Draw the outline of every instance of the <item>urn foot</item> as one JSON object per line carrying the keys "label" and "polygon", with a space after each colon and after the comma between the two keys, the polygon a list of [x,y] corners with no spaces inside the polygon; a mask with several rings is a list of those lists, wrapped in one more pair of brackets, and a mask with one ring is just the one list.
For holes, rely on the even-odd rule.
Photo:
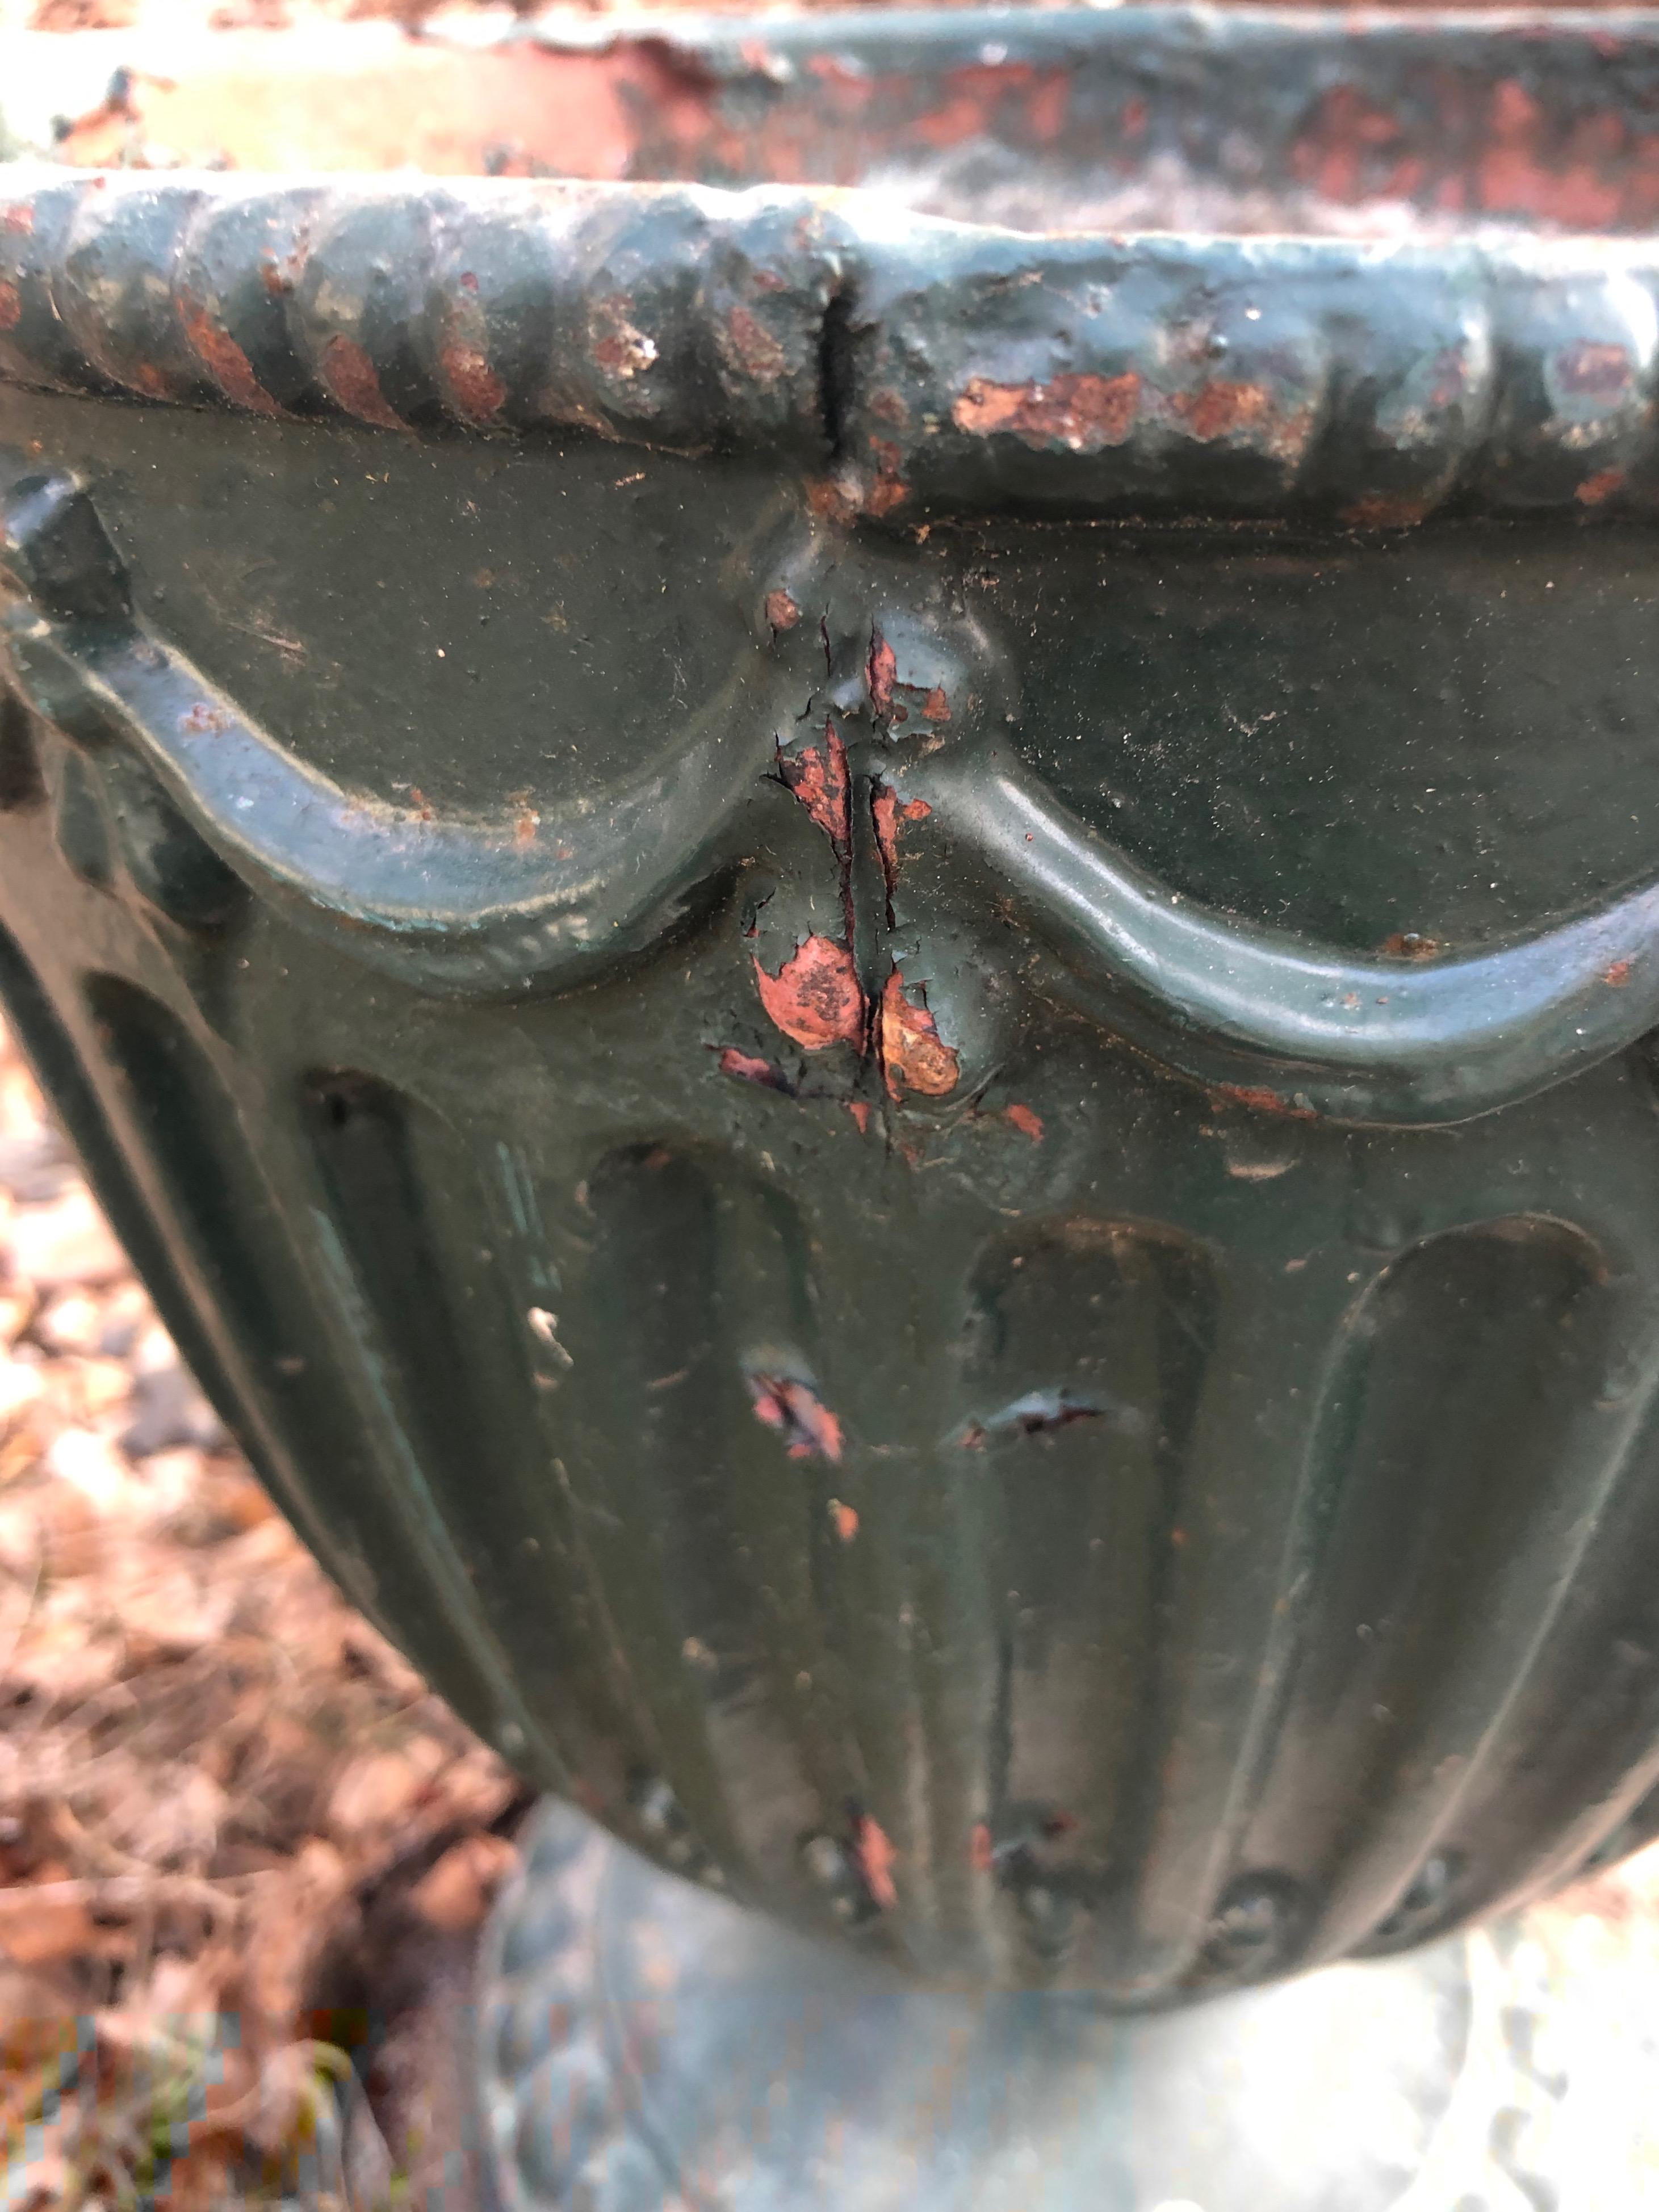
{"label": "urn foot", "polygon": [[1115,2016],[1075,1996],[920,1990],[652,1867],[568,1805],[549,1801],[529,1831],[524,1874],[496,1909],[481,1958],[476,2050],[487,2166],[501,2212],[1443,2212],[1559,2202],[1547,2177],[1516,2163],[1535,2093],[1516,1930],[1499,1928],[1387,1961],[1346,1965],[1160,2015]]}

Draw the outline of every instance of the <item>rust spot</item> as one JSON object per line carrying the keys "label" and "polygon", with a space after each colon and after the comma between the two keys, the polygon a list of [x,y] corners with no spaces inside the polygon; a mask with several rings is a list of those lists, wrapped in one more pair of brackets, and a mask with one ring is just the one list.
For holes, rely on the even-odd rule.
{"label": "rust spot", "polygon": [[1607,986],[1617,988],[1624,987],[1628,981],[1631,975],[1632,963],[1629,959],[1621,959],[1612,963],[1604,972],[1602,980]]}
{"label": "rust spot", "polygon": [[1266,1086],[1222,1085],[1214,1087],[1213,1094],[1217,1098],[1265,1113],[1297,1120],[1310,1121],[1317,1118],[1313,1109],[1297,1105]]}
{"label": "rust spot", "polygon": [[750,1372],[746,1378],[757,1418],[784,1437],[788,1456],[793,1459],[819,1458],[837,1464],[842,1457],[842,1435],[841,1420],[823,1405],[810,1385],[794,1377]]}
{"label": "rust spot", "polygon": [[1213,380],[1193,392],[1173,395],[1170,403],[1172,411],[1183,421],[1191,435],[1202,442],[1256,428],[1270,419],[1273,412],[1272,394],[1267,386],[1241,381]]}
{"label": "rust spot", "polygon": [[485,420],[497,414],[507,398],[507,384],[492,369],[483,348],[453,337],[441,349],[441,366],[449,387],[462,411],[474,419]]}
{"label": "rust spot", "polygon": [[520,805],[514,818],[514,836],[515,844],[520,847],[526,846],[535,841],[540,823],[540,814],[526,803]]}
{"label": "rust spot", "polygon": [[909,487],[896,474],[882,470],[878,471],[876,480],[866,489],[861,503],[863,512],[879,518],[887,514],[903,503],[909,496]]}
{"label": "rust spot", "polygon": [[879,1013],[879,1039],[884,1076],[890,1095],[897,1102],[912,1091],[931,1097],[944,1097],[955,1088],[959,1076],[959,1054],[939,1039],[934,1018],[925,1007],[914,1005],[907,996],[899,969],[894,967],[882,995]]}
{"label": "rust spot", "polygon": [[847,850],[850,836],[849,789],[846,750],[831,719],[825,718],[825,752],[809,745],[785,754],[780,748],[777,757],[779,773],[787,787],[805,805],[812,819],[830,837],[838,854]]}
{"label": "rust spot", "polygon": [[274,400],[262,387],[245,352],[228,333],[211,321],[203,307],[189,302],[183,318],[185,334],[193,350],[228,398],[252,411],[270,417],[282,412]]}
{"label": "rust spot", "polygon": [[750,308],[740,304],[732,309],[726,322],[732,355],[743,371],[758,382],[776,382],[786,372],[788,365],[786,351],[777,338]]}
{"label": "rust spot", "polygon": [[927,691],[921,710],[923,719],[934,725],[948,723],[951,718],[947,696],[942,687],[936,686]]}
{"label": "rust spot", "polygon": [[21,316],[21,298],[17,288],[9,283],[0,279],[0,331],[10,330],[17,326]]}
{"label": "rust spot", "polygon": [[901,429],[908,426],[909,410],[902,396],[890,388],[880,387],[870,395],[868,405],[871,413],[890,426]]}
{"label": "rust spot", "polygon": [[1408,930],[1392,933],[1382,944],[1382,951],[1389,957],[1410,960],[1425,960],[1435,957],[1442,949],[1439,942],[1419,932]]}
{"label": "rust spot", "polygon": [[151,363],[137,363],[127,371],[123,379],[131,387],[153,398],[164,401],[171,397],[171,387],[166,376]]}
{"label": "rust spot", "polygon": [[820,1050],[837,1042],[864,1043],[866,1013],[852,953],[821,933],[810,935],[774,976],[754,959],[758,992],[766,1013],[784,1033],[809,1051]]}
{"label": "rust spot", "polygon": [[332,397],[345,411],[360,420],[381,428],[401,429],[404,427],[384,398],[373,362],[365,349],[343,334],[335,334],[323,350],[321,376]]}
{"label": "rust spot", "polygon": [[868,1101],[855,1100],[844,1102],[846,1109],[854,1119],[861,1135],[867,1134],[872,1111],[872,1104]]}
{"label": "rust spot", "polygon": [[656,343],[635,326],[629,318],[629,301],[624,297],[612,296],[596,304],[590,322],[591,355],[597,366],[610,377],[626,381],[648,370],[659,357]]}
{"label": "rust spot", "polygon": [[1378,529],[1412,527],[1423,520],[1431,503],[1425,498],[1407,495],[1374,495],[1361,499],[1341,511],[1341,520],[1355,527]]}
{"label": "rust spot", "polygon": [[34,227],[34,215],[33,206],[27,203],[17,203],[8,206],[0,218],[0,228],[15,234],[32,234]]}
{"label": "rust spot", "polygon": [[1563,389],[1573,394],[1604,400],[1618,399],[1629,387],[1632,380],[1632,367],[1627,350],[1620,344],[1584,340],[1560,349],[1555,356],[1555,374]]}
{"label": "rust spot", "polygon": [[799,608],[787,592],[780,588],[768,592],[764,603],[765,619],[775,632],[787,631],[793,629],[801,618]]}
{"label": "rust spot", "polygon": [[866,669],[866,683],[872,706],[878,717],[890,714],[897,661],[893,650],[878,631],[873,631]]}
{"label": "rust spot", "polygon": [[839,472],[836,476],[809,479],[804,489],[810,510],[823,520],[845,525],[854,520],[860,511],[857,486]]}
{"label": "rust spot", "polygon": [[1022,1103],[1016,1103],[1005,1109],[1005,1117],[1013,1127],[1035,1143],[1042,1143],[1044,1135],[1044,1125],[1041,1117],[1031,1109]]}
{"label": "rust spot", "polygon": [[897,1904],[897,1894],[891,1871],[897,1856],[887,1835],[869,1814],[860,1814],[854,1822],[850,1852],[872,1901],[883,1911],[893,1910]]}
{"label": "rust spot", "polygon": [[855,1509],[838,1499],[832,1499],[828,1502],[828,1509],[837,1535],[843,1543],[851,1542],[858,1534],[861,1519]]}
{"label": "rust spot", "polygon": [[764,1058],[746,1054],[735,1048],[727,1047],[720,1051],[718,1066],[722,1073],[789,1096],[794,1096],[794,1087],[782,1070]]}
{"label": "rust spot", "polygon": [[979,1821],[975,1824],[970,1832],[969,1862],[975,1872],[990,1874],[994,1869],[994,1856],[991,1828],[988,1822]]}
{"label": "rust spot", "polygon": [[1625,481],[1624,471],[1614,468],[1610,468],[1595,473],[1577,488],[1575,496],[1579,502],[1587,507],[1602,503],[1621,489]]}
{"label": "rust spot", "polygon": [[1141,380],[1131,370],[1109,379],[1089,373],[1059,376],[1048,381],[1003,386],[981,378],[971,379],[954,403],[951,418],[959,429],[978,436],[1006,431],[1036,450],[1058,444],[1075,452],[1091,452],[1122,444],[1129,435],[1140,406]]}
{"label": "rust spot", "polygon": [[217,735],[234,726],[234,717],[222,708],[209,701],[197,701],[179,717],[177,726],[182,733],[191,735]]}
{"label": "rust spot", "polygon": [[409,793],[411,810],[417,819],[428,822],[435,818],[434,811],[420,787],[410,786]]}
{"label": "rust spot", "polygon": [[260,257],[260,276],[267,294],[281,299],[295,291],[305,267],[309,248],[309,233],[302,228],[289,252],[280,258],[268,248]]}

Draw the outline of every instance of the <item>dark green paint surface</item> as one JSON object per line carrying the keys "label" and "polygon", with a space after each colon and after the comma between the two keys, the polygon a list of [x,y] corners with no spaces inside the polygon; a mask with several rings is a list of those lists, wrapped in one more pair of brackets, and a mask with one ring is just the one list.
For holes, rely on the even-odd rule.
{"label": "dark green paint surface", "polygon": [[[670,1865],[928,1976],[1160,2003],[1356,1950],[1396,1948],[1546,1886],[1659,1826],[1659,1146],[1652,603],[1659,271],[1647,244],[1027,237],[822,201],[605,186],[355,187],[48,174],[1,223],[0,993],[182,1346],[288,1510],[347,1589],[502,1750]],[[1627,128],[1644,112],[1640,40],[1614,72]],[[306,238],[291,283],[267,283],[262,252]]]}
{"label": "dark green paint surface", "polygon": [[[947,725],[876,726],[866,696],[835,707],[815,622],[773,643],[744,623],[789,494],[749,464],[647,459],[636,485],[610,450],[428,446],[9,396],[4,442],[85,473],[153,635],[192,656],[270,736],[367,794],[494,817],[525,790],[605,789],[723,686],[762,726],[719,881],[667,940],[562,989],[440,995],[361,963],[349,926],[295,925],[210,859],[127,745],[9,707],[3,901],[13,1013],[190,1356],[335,1572],[496,1742],[643,1842],[810,1924],[846,1923],[922,1971],[1103,1987],[1128,2002],[1424,1930],[1567,1869],[1639,1804],[1656,1722],[1652,1396],[1659,1376],[1654,1082],[1639,1048],[1481,1119],[1416,1132],[1268,1113],[1165,1072],[1066,1006],[1063,975],[973,853],[926,817],[902,826],[890,929],[867,830],[854,838],[854,936],[878,984],[896,956],[962,1065],[952,1092],[895,1102],[851,1043],[805,1053],[768,1020],[753,970],[846,925],[836,853],[775,764],[836,716],[860,794],[954,758]],[[1641,866],[1646,703],[1632,664],[1648,540],[1622,529],[1464,523],[1384,547],[1343,538],[963,526],[908,552],[836,556],[824,605],[864,645],[896,589],[938,625],[994,621],[1015,714],[988,734],[1172,886],[1364,949],[1407,925],[1468,944],[1550,921]],[[757,1388],[799,1381],[840,1424],[839,1462],[756,1417]],[[866,1819],[892,1843],[890,1910],[870,1880]],[[728,1048],[766,1066],[766,1083],[722,1072]]]}

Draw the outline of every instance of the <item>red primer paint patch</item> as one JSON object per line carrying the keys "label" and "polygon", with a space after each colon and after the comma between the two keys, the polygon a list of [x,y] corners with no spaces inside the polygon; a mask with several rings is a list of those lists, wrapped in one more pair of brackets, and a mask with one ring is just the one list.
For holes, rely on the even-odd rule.
{"label": "red primer paint patch", "polygon": [[769,1017],[787,1036],[810,1051],[822,1050],[836,1042],[863,1043],[866,1014],[852,954],[846,948],[816,933],[809,937],[774,976],[756,958],[754,963],[759,996]]}
{"label": "red primer paint patch", "polygon": [[788,365],[786,349],[766,325],[746,307],[740,304],[732,309],[726,325],[731,355],[744,374],[761,383],[776,382],[786,372]]}
{"label": "red primer paint patch", "polygon": [[994,1853],[991,1830],[988,1822],[976,1822],[970,1833],[969,1848],[969,1863],[976,1872],[990,1874],[994,1869]]}
{"label": "red primer paint patch", "polygon": [[1129,435],[1140,406],[1141,379],[1131,370],[1109,379],[1090,374],[1060,375],[1048,381],[1003,386],[982,378],[970,379],[951,407],[955,427],[970,434],[986,436],[1006,431],[1036,450],[1057,445],[1083,453],[1123,444]]}
{"label": "red primer paint patch", "polygon": [[908,1091],[932,1097],[944,1097],[955,1088],[959,1076],[959,1055],[940,1040],[934,1018],[925,1007],[914,1005],[907,996],[899,970],[895,967],[884,990],[879,1012],[880,1041],[884,1078],[890,1097],[901,1102]]}
{"label": "red primer paint patch", "polygon": [[348,413],[374,426],[400,430],[405,428],[383,397],[373,361],[362,346],[338,333],[330,339],[323,351],[322,378],[338,404]]}
{"label": "red primer paint patch", "polygon": [[823,1405],[809,1384],[793,1377],[751,1373],[747,1380],[756,1417],[764,1425],[776,1431],[784,1439],[788,1456],[793,1459],[821,1458],[833,1464],[841,1462],[843,1434],[839,1419]]}
{"label": "red primer paint patch", "polygon": [[810,745],[787,753],[778,751],[778,769],[782,781],[807,809],[815,823],[830,837],[838,852],[845,851],[850,837],[849,785],[846,749],[831,720],[825,719],[825,750]]}
{"label": "red primer paint patch", "polygon": [[872,817],[890,902],[896,883],[898,804],[897,793],[890,787],[880,783],[872,789],[871,803]]}
{"label": "red primer paint patch", "polygon": [[1192,393],[1175,396],[1170,404],[1195,439],[1205,442],[1258,428],[1273,414],[1273,397],[1266,386],[1237,381],[1218,380],[1206,384]]}
{"label": "red primer paint patch", "polygon": [[852,1542],[858,1534],[860,1523],[860,1516],[855,1509],[838,1499],[830,1499],[828,1509],[837,1535],[842,1543]]}
{"label": "red primer paint patch", "polygon": [[488,420],[496,416],[508,397],[507,385],[491,368],[486,353],[482,347],[455,337],[441,348],[441,363],[449,387],[462,411],[475,420]]}
{"label": "red primer paint patch", "polygon": [[0,331],[15,328],[21,318],[21,298],[17,288],[8,282],[0,281]]}
{"label": "red primer paint patch", "polygon": [[1310,1121],[1317,1118],[1313,1109],[1297,1106],[1267,1087],[1224,1085],[1216,1087],[1214,1095],[1234,1103],[1283,1117]]}
{"label": "red primer paint patch", "polygon": [[1623,398],[1634,381],[1633,364],[1625,347],[1620,344],[1582,340],[1559,351],[1554,364],[1559,381],[1565,391],[1595,399],[1611,401]]}
{"label": "red primer paint patch", "polygon": [[256,413],[273,417],[281,412],[276,403],[259,384],[246,354],[228,332],[216,325],[201,307],[192,307],[184,318],[184,327],[192,350],[206,367],[222,390],[234,401]]}
{"label": "red primer paint patch", "polygon": [[896,672],[896,653],[878,631],[873,635],[866,665],[866,682],[872,705],[878,715],[890,714]]}
{"label": "red primer paint patch", "polygon": [[846,1101],[846,1109],[854,1119],[861,1135],[867,1134],[872,1111],[872,1106],[868,1101]]}
{"label": "red primer paint patch", "polygon": [[1042,1143],[1044,1135],[1044,1125],[1041,1117],[1030,1107],[1017,1103],[1006,1109],[1006,1118],[1013,1127],[1036,1143]]}
{"label": "red primer paint patch", "polygon": [[1622,988],[1628,982],[1632,970],[1632,963],[1627,959],[1614,962],[1604,971],[1603,982],[1613,988]]}
{"label": "red primer paint patch", "polygon": [[881,1911],[892,1911],[897,1904],[897,1894],[891,1871],[898,1856],[887,1836],[872,1817],[865,1813],[857,1819],[852,1841],[852,1855],[872,1900]]}
{"label": "red primer paint patch", "polygon": [[793,1086],[783,1072],[774,1064],[761,1057],[746,1054],[733,1047],[721,1049],[718,1064],[721,1073],[788,1095],[793,1095]]}

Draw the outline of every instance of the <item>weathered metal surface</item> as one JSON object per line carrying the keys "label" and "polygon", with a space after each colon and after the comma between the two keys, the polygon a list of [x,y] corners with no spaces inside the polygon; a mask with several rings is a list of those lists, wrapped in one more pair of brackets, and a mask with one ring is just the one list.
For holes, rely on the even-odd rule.
{"label": "weathered metal surface", "polygon": [[1649,1832],[1659,1770],[1659,1601],[1651,1586],[1659,1312],[1653,672],[1655,260],[1642,242],[1027,238],[797,190],[74,176],[31,171],[0,197],[0,443],[9,684],[0,734],[0,988],[181,1344],[318,1550],[495,1741],[664,1861],[923,1974],[1158,2003],[1448,1929]]}
{"label": "weathered metal surface", "polygon": [[[1332,10],[1232,6],[856,12],[750,20],[675,15],[574,26],[568,16],[517,25],[501,39],[400,39],[374,26],[189,38],[145,27],[94,41],[116,95],[92,102],[58,145],[64,160],[113,166],[154,143],[167,160],[255,171],[416,167],[428,173],[870,186],[911,207],[1038,229],[1269,232],[1486,224],[1643,234],[1659,212],[1659,27],[1650,9]],[[0,33],[0,60],[15,82],[63,66],[61,40]]]}
{"label": "weathered metal surface", "polygon": [[507,183],[248,185],[225,178],[76,177],[20,169],[0,205],[0,371],[21,383],[283,415],[334,412],[386,430],[501,432],[568,428],[671,450],[779,450],[820,477],[813,505],[832,519],[908,522],[1012,507],[1075,515],[1322,514],[1362,527],[1403,527],[1437,510],[1651,512],[1659,491],[1653,400],[1659,362],[1659,257],[1650,245],[1531,240],[1433,246],[1308,240],[1033,239],[781,191]]}

